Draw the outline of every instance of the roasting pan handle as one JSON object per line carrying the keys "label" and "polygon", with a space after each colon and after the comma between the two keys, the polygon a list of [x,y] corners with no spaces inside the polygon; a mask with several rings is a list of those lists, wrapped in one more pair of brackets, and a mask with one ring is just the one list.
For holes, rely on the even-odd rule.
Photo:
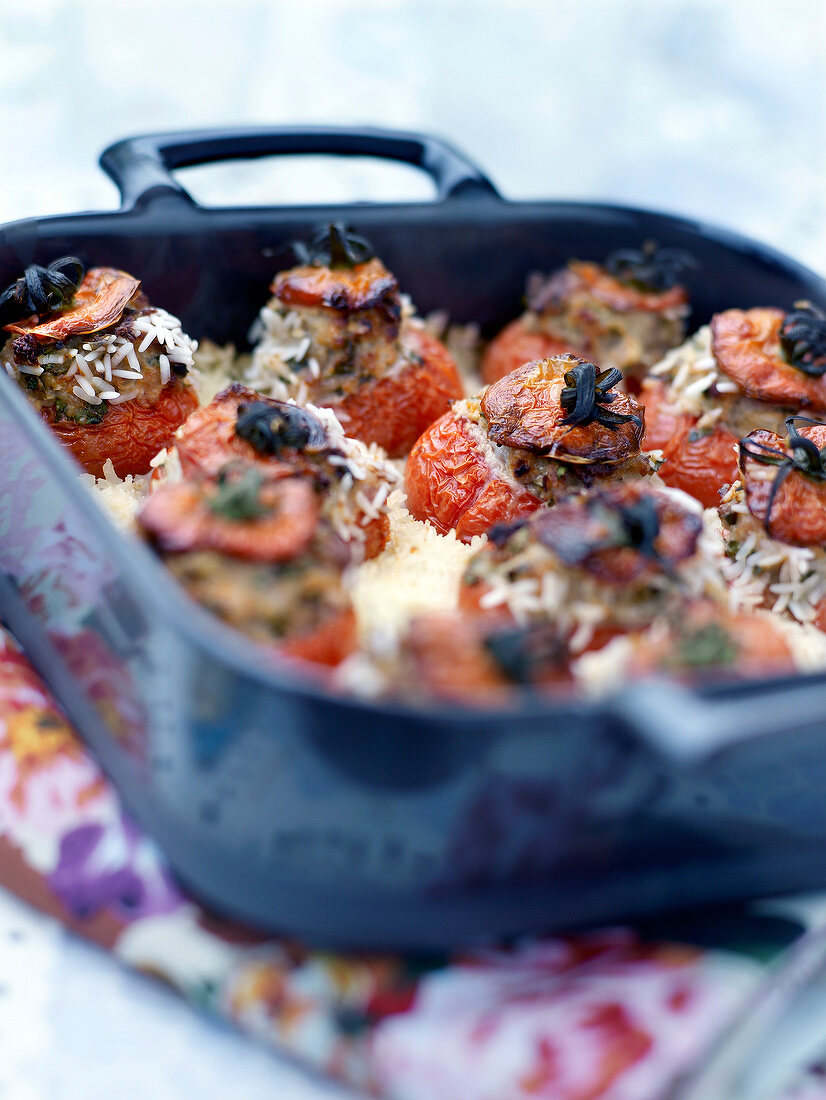
{"label": "roasting pan handle", "polygon": [[125,139],[107,148],[100,157],[101,166],[119,188],[124,209],[154,201],[160,197],[172,197],[191,204],[195,201],[170,173],[173,169],[216,161],[274,155],[325,154],[348,156],[369,156],[400,161],[416,166],[430,175],[437,187],[437,201],[469,197],[495,199],[501,198],[490,180],[466,157],[440,138],[411,132],[366,128],[298,126],[258,126],[246,128],[214,129],[150,134]]}
{"label": "roasting pan handle", "polygon": [[778,738],[802,732],[826,740],[826,683],[822,676],[812,676],[806,681],[795,680],[762,687],[752,684],[747,691],[719,695],[701,696],[672,681],[654,680],[640,682],[620,692],[607,704],[611,718],[637,741],[660,757],[683,766],[701,765],[737,744],[764,738]]}

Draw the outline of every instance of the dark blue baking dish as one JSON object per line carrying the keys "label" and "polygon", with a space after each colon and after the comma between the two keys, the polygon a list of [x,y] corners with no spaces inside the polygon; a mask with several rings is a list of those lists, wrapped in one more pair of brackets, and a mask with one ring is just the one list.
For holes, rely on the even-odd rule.
{"label": "dark blue baking dish", "polygon": [[[191,603],[144,547],[116,532],[80,482],[77,469],[5,374],[0,380],[0,454],[4,492],[0,508],[0,612],[110,774],[134,814],[165,850],[180,879],[215,908],[266,928],[329,944],[434,949],[483,938],[620,918],[826,884],[826,675],[687,690],[662,680],[639,684],[604,702],[521,700],[506,711],[374,704],[336,697],[277,668],[254,646]],[[720,307],[826,301],[825,281],[775,251],[731,233],[665,214],[600,204],[504,201],[483,174],[449,146],[433,138],[369,130],[263,129],[141,136],[112,146],[100,160],[124,196],[121,211],[28,220],[0,228],[0,286],[29,264],[73,252],[89,264],[113,264],[139,276],[152,300],[179,315],[191,335],[241,343],[275,271],[291,263],[289,244],[326,220],[347,220],[369,237],[421,310],[446,307],[458,321],[479,320],[491,332],[518,313],[526,274],[649,240],[691,251],[700,267],[688,277],[696,327]],[[201,208],[172,177],[170,169],[214,160],[296,153],[360,154],[404,160],[431,173],[439,194],[433,203],[285,208]]]}

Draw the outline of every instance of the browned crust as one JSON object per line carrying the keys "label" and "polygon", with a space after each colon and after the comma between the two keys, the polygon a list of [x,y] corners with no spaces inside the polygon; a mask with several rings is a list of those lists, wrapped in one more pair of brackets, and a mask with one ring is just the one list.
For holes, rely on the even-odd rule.
{"label": "browned crust", "polygon": [[40,317],[35,315],[22,321],[4,326],[5,330],[20,335],[29,336],[43,343],[68,339],[72,336],[93,333],[109,327],[120,319],[126,306],[140,293],[141,282],[125,272],[112,268],[93,268],[87,272],[76,293],[70,308],[41,323]]}
{"label": "browned crust", "polygon": [[349,269],[308,266],[298,267],[279,273],[271,285],[272,294],[285,305],[331,309],[343,313],[360,312],[380,307],[390,310],[396,316],[400,315],[400,301],[397,281],[377,258]]}
{"label": "browned crust", "polygon": [[639,452],[645,429],[644,408],[629,395],[616,390],[612,391],[614,398],[609,407],[612,412],[637,417],[615,428],[594,421],[585,425],[567,425],[562,422],[567,414],[561,403],[565,373],[582,360],[570,355],[561,355],[533,361],[489,386],[481,398],[481,409],[489,424],[489,435],[493,441],[506,446],[528,450],[566,462],[581,464],[622,462]]}

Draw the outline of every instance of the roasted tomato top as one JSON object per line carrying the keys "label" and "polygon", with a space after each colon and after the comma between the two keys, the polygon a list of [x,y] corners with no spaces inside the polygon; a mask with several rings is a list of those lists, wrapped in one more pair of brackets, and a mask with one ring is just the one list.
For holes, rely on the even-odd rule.
{"label": "roasted tomato top", "polygon": [[130,275],[116,268],[91,268],[86,274],[72,299],[66,307],[54,313],[47,314],[45,320],[39,315],[4,326],[5,330],[20,335],[27,335],[40,342],[47,343],[65,340],[71,336],[94,333],[106,328],[120,319],[127,305],[135,302],[140,294],[141,282]]}
{"label": "roasted tomato top", "polygon": [[776,433],[757,429],[739,442],[739,468],[747,505],[751,514],[762,523],[771,537],[791,545],[814,546],[826,543],[826,425],[812,422],[802,417],[788,419],[789,436],[785,441]]}
{"label": "roasted tomato top", "polygon": [[644,432],[644,409],[630,396],[604,385],[622,378],[618,371],[598,373],[595,366],[568,354],[529,363],[488,387],[481,397],[481,409],[488,422],[489,435],[496,443],[532,451],[569,463],[619,463],[639,452]]}
{"label": "roasted tomato top", "polygon": [[702,526],[702,516],[671,494],[638,482],[628,483],[569,498],[550,509],[540,511],[529,521],[533,536],[566,566],[582,568],[600,581],[619,584],[633,581],[650,572],[671,572],[679,563],[694,555]]}
{"label": "roasted tomato top", "polygon": [[200,474],[213,477],[233,459],[266,466],[268,478],[287,477],[298,472],[319,473],[311,458],[330,446],[323,425],[312,413],[293,404],[264,397],[236,381],[216,396],[210,404],[197,410],[176,434],[176,446],[184,477]]}
{"label": "roasted tomato top", "polygon": [[732,309],[714,316],[711,321],[712,349],[720,369],[749,397],[794,409],[806,408],[821,412],[826,411],[826,377],[814,375],[789,361],[781,343],[781,333],[787,314],[779,309],[767,307],[746,310]]}
{"label": "roasted tomato top", "polygon": [[227,467],[217,479],[199,479],[162,485],[148,498],[139,515],[139,524],[160,552],[168,554],[199,550],[213,550],[226,555],[251,561],[278,562],[296,558],[310,545],[319,521],[319,502],[311,486],[299,478],[268,480],[257,467]]}
{"label": "roasted tomato top", "polygon": [[793,666],[792,654],[783,634],[767,615],[730,612],[709,601],[699,601],[681,607],[679,615],[657,623],[656,628],[632,639],[632,655],[628,672],[632,675],[644,675],[659,671],[685,679],[713,675],[721,677],[734,675],[743,676],[782,670]]}
{"label": "roasted tomato top", "polygon": [[617,312],[661,312],[675,309],[688,303],[688,296],[684,287],[677,285],[664,290],[645,289],[631,281],[626,282],[611,274],[602,266],[594,262],[571,261],[566,268],[558,273],[556,286],[547,288],[549,299],[563,300],[577,292],[584,290]]}
{"label": "roasted tomato top", "polygon": [[287,305],[323,308],[344,312],[359,312],[380,307],[398,318],[401,311],[398,282],[377,258],[351,267],[310,266],[296,267],[278,274],[270,287],[275,298]]}

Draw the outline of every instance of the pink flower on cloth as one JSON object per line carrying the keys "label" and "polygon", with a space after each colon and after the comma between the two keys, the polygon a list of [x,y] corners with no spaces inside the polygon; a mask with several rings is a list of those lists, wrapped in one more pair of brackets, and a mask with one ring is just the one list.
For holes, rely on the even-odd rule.
{"label": "pink flower on cloth", "polygon": [[752,987],[761,970],[756,964],[735,956],[709,964],[708,956],[690,947],[642,944],[629,930],[535,943],[513,953],[494,951],[465,959],[423,978],[412,1010],[379,1023],[371,1043],[372,1072],[381,1092],[397,1100],[530,1100],[653,1100],[701,1053]]}

